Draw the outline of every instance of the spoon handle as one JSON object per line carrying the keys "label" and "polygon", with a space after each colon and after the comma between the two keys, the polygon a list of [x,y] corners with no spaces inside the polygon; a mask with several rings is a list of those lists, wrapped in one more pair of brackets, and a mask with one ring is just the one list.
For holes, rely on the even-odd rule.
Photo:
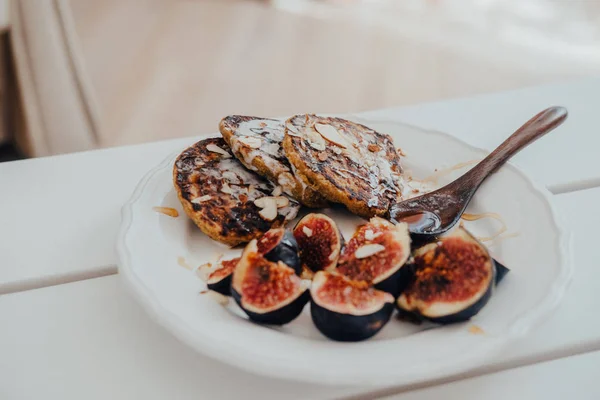
{"label": "spoon handle", "polygon": [[523,125],[483,160],[461,177],[455,181],[457,188],[468,189],[475,189],[492,173],[519,151],[558,126],[566,119],[568,113],[564,107],[556,106],[545,109],[533,117]]}

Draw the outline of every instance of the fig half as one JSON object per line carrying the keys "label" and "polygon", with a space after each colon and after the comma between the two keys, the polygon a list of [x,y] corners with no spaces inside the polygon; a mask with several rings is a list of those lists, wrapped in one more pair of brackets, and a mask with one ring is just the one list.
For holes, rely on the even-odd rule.
{"label": "fig half", "polygon": [[428,244],[416,250],[413,254],[414,262],[409,283],[397,300],[396,304],[399,309],[420,318],[443,324],[465,321],[473,317],[486,305],[490,298],[496,281],[496,266],[487,249],[465,229],[461,227],[447,235],[439,238],[437,242]]}
{"label": "fig half", "polygon": [[231,294],[231,285],[232,275],[235,268],[241,257],[237,257],[230,260],[221,261],[218,267],[208,275],[207,284],[207,288],[227,296]]}
{"label": "fig half", "polygon": [[283,228],[275,228],[268,231],[258,240],[257,244],[258,252],[264,255],[267,260],[277,263],[277,262],[281,261],[288,266],[294,269],[297,275],[301,275],[302,267],[299,255],[298,243],[291,232],[287,231]]}
{"label": "fig half", "polygon": [[374,217],[366,224],[359,226],[357,230],[344,249],[339,259],[336,271],[353,280],[363,280],[371,283],[378,289],[389,292],[395,297],[399,294],[402,288],[402,269],[410,256],[410,238],[407,223],[400,223],[395,225],[388,221],[378,217]]}
{"label": "fig half", "polygon": [[389,320],[393,311],[394,296],[386,292],[377,290],[364,281],[353,281],[339,274],[325,271],[320,271],[315,274],[311,288],[311,317],[318,330],[329,338],[338,341],[360,341],[371,337],[378,333]]}
{"label": "fig half", "polygon": [[310,213],[301,219],[294,228],[293,234],[298,244],[300,255],[300,259],[303,266],[314,272],[334,268],[338,261],[343,244],[343,238],[335,222],[327,215],[315,213]]}
{"label": "fig half", "polygon": [[257,241],[253,240],[245,248],[241,258],[234,270],[232,278],[231,293],[236,302],[253,321],[264,324],[281,325],[289,323],[299,315],[310,298],[308,287],[295,273],[294,269],[288,266],[281,261],[273,262],[264,257],[258,250]]}

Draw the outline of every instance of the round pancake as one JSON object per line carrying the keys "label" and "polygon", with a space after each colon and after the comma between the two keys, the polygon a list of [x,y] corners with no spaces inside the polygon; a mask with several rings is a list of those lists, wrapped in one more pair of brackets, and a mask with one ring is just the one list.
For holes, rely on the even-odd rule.
{"label": "round pancake", "polygon": [[282,187],[283,192],[291,196],[306,206],[314,208],[324,207],[328,204],[325,199],[309,186],[307,181],[296,176],[292,167],[285,156],[281,144],[284,138],[284,122],[277,120],[247,116],[231,115],[222,119],[219,125],[220,132],[231,148],[234,155],[248,168],[267,178],[272,182]]}
{"label": "round pancake", "polygon": [[181,153],[174,163],[173,176],[175,189],[186,213],[203,232],[213,239],[231,246],[246,242],[259,237],[269,229],[281,226],[295,217],[300,207],[297,202],[286,197],[287,206],[278,208],[274,219],[269,221],[261,216],[262,209],[253,203],[260,198],[273,198],[272,193],[275,187],[271,182],[248,170],[235,158],[222,138],[211,138],[199,141]]}
{"label": "round pancake", "polygon": [[402,170],[399,156],[389,135],[377,132],[363,125],[342,119],[307,114],[294,116],[286,121],[285,138],[282,145],[289,161],[295,167],[298,174],[304,176],[313,187],[324,197],[333,202],[344,204],[351,212],[364,217],[387,216],[389,207],[401,199],[402,188],[400,183]]}

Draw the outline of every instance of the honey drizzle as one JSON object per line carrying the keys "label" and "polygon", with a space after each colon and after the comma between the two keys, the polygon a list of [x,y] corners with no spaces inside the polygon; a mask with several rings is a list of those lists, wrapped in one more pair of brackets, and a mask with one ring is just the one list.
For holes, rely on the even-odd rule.
{"label": "honey drizzle", "polygon": [[491,218],[496,220],[500,222],[502,226],[496,233],[490,236],[486,237],[477,237],[482,242],[491,241],[495,239],[503,240],[509,238],[518,236],[518,233],[516,232],[501,236],[505,232],[507,231],[507,227],[505,222],[503,218],[497,213],[488,212],[486,213],[475,214],[471,213],[464,213],[460,218],[466,221],[475,221],[484,218]]}
{"label": "honey drizzle", "polygon": [[178,265],[188,270],[193,270],[193,269],[186,261],[184,257],[179,256],[177,259],[177,261]]}
{"label": "honey drizzle", "polygon": [[153,207],[153,210],[156,212],[161,213],[170,217],[171,217],[175,218],[179,216],[179,214],[177,210],[173,208],[169,207]]}
{"label": "honey drizzle", "polygon": [[[427,183],[429,182],[433,184],[437,185],[440,178],[449,174],[454,171],[459,170],[463,168],[477,164],[481,160],[477,159],[476,160],[472,160],[460,163],[450,167],[439,170],[435,172],[429,176],[419,181],[422,183]],[[416,179],[412,179],[416,181]]]}

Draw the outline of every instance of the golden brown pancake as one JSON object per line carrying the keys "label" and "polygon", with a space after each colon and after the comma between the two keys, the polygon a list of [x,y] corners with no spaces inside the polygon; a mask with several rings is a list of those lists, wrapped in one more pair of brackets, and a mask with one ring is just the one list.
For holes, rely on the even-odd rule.
{"label": "golden brown pancake", "polygon": [[321,195],[332,202],[344,204],[351,212],[364,217],[386,216],[390,206],[401,199],[402,190],[400,181],[402,170],[399,156],[389,135],[380,133],[363,125],[339,118],[323,117],[308,114],[295,116],[287,120],[283,147],[287,158],[294,167],[298,175],[305,178]]}
{"label": "golden brown pancake", "polygon": [[[270,229],[281,226],[296,216],[300,206],[296,201],[284,196],[272,196],[275,185],[253,172],[246,169],[232,154],[228,146],[222,138],[211,138],[202,140],[183,151],[175,161],[173,172],[174,185],[185,212],[204,233],[213,239],[232,246],[257,238]],[[277,204],[274,210],[266,206],[274,202]],[[254,203],[259,199],[258,203],[261,207]]]}

